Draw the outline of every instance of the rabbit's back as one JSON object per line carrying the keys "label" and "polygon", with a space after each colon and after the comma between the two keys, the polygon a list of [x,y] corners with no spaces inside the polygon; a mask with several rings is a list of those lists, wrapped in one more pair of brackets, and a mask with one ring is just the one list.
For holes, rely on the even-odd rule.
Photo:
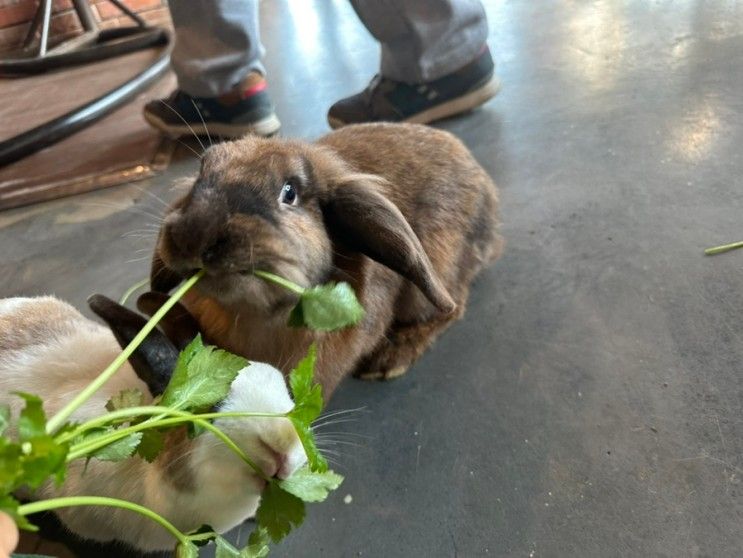
{"label": "rabbit's back", "polygon": [[[21,399],[10,394],[18,390],[42,397],[47,415],[53,414],[95,378],[116,356],[120,351],[113,335],[108,329],[86,318],[72,306],[51,296],[0,299],[0,401],[10,405],[14,413],[21,407]],[[125,363],[122,370],[107,384],[106,389],[97,394],[82,406],[73,417],[79,420],[100,414],[108,398],[122,389],[133,387],[146,390],[146,386],[138,379],[129,365]]]}
{"label": "rabbit's back", "polygon": [[357,171],[382,176],[391,184],[385,193],[400,209],[414,229],[416,224],[435,218],[441,220],[441,224],[458,224],[471,221],[476,216],[482,198],[486,197],[493,210],[492,219],[496,220],[497,196],[495,185],[462,142],[449,132],[417,124],[399,124],[377,123],[343,127],[318,140],[319,144],[330,147]]}
{"label": "rabbit's back", "polygon": [[48,344],[73,333],[76,329],[83,327],[87,328],[87,320],[72,306],[51,296],[41,296],[39,297],[20,297],[0,299],[0,359],[6,358],[15,353],[27,350],[35,346],[40,348]]}

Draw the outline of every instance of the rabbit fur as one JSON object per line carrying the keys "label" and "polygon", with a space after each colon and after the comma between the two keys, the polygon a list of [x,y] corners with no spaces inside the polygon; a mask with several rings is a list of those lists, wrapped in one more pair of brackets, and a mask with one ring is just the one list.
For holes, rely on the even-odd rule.
{"label": "rabbit fur", "polygon": [[[220,532],[230,529],[255,513],[265,482],[220,441],[207,432],[190,440],[183,428],[167,434],[165,448],[152,464],[136,456],[119,462],[77,460],[70,463],[67,478],[60,488],[50,482],[42,486],[32,498],[80,495],[95,495],[125,499],[148,507],[163,516],[185,533],[207,523]],[[10,392],[21,391],[36,394],[43,399],[47,416],[51,416],[95,378],[121,351],[117,338],[110,329],[86,318],[73,307],[52,296],[32,298],[15,298],[0,300],[0,399],[11,406],[14,417],[18,414],[23,402]],[[141,551],[173,549],[173,536],[150,519],[126,510],[106,507],[76,507],[57,510],[57,515],[68,529],[82,538],[98,541],[122,541]],[[283,418],[245,418],[214,421],[268,474],[285,478],[305,461],[305,454],[290,422]],[[252,363],[239,373],[219,410],[283,413],[291,409],[293,404],[281,373],[268,364]],[[153,400],[148,383],[140,379],[141,371],[127,361],[113,378],[75,412],[71,419],[79,422],[104,414],[107,400],[125,389],[137,388],[145,395],[145,405]],[[96,310],[117,331],[117,319],[132,319],[128,340],[144,323],[144,319],[106,299]],[[162,334],[148,336],[141,349],[163,340]],[[164,349],[150,346],[155,351]]]}
{"label": "rabbit fur", "polygon": [[[318,345],[317,379],[321,382],[326,399],[348,373],[367,378],[388,378],[403,374],[443,330],[464,313],[471,282],[481,269],[501,255],[502,240],[498,232],[498,196],[495,184],[462,143],[449,133],[418,124],[379,124],[349,125],[312,143],[285,139],[251,137],[210,147],[204,154],[199,174],[188,193],[175,202],[167,212],[153,256],[151,282],[154,291],[167,292],[200,267],[207,273],[183,301],[211,342],[251,359],[267,362],[288,374],[313,341]],[[307,287],[329,281],[349,281],[367,314],[358,325],[325,334],[286,326],[287,316],[296,300],[295,295],[252,275],[254,269],[268,270]]]}

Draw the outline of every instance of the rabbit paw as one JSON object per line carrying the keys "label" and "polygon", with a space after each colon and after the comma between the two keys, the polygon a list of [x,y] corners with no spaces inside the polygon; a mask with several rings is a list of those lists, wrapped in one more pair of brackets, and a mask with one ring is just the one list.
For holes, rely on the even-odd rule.
{"label": "rabbit paw", "polygon": [[405,374],[409,367],[407,366],[398,366],[388,370],[380,371],[381,370],[366,372],[359,372],[354,376],[365,381],[385,381],[397,378]]}

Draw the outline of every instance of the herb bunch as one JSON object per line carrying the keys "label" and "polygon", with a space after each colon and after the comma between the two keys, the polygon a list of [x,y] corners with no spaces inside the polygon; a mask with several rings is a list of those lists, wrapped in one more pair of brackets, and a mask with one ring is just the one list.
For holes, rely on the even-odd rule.
{"label": "herb bunch", "polygon": [[[136,389],[128,389],[111,398],[100,416],[78,423],[69,420],[71,415],[112,377],[170,309],[204,275],[202,270],[184,283],[154,315],[121,354],[95,379],[56,414],[47,420],[41,399],[33,394],[15,393],[26,402],[18,417],[12,417],[8,405],[0,406],[0,510],[10,515],[21,529],[37,530],[27,516],[38,512],[73,506],[110,506],[126,509],[152,519],[174,536],[176,557],[197,558],[200,546],[215,543],[217,558],[258,558],[268,555],[270,542],[277,543],[304,520],[306,502],[321,502],[342,483],[343,478],[330,470],[314,441],[311,425],[323,410],[321,387],[313,381],[316,353],[314,345],[288,377],[294,403],[292,410],[283,414],[240,412],[209,412],[212,408],[226,397],[237,374],[250,363],[246,359],[203,343],[199,335],[181,352],[169,383],[163,394],[150,405],[143,405],[144,395]],[[183,533],[166,519],[146,507],[120,499],[83,495],[42,500],[21,504],[13,494],[22,487],[36,489],[46,482],[64,483],[69,462],[81,459],[115,461],[140,458],[152,463],[164,446],[164,437],[169,429],[185,426],[194,437],[209,430],[267,482],[256,515],[257,525],[244,548],[238,549],[208,526],[204,526],[191,533]],[[241,417],[286,417],[292,422],[308,458],[308,464],[284,480],[270,479],[212,420]],[[363,317],[363,311],[350,286],[344,283],[305,288],[270,273],[258,271],[256,275],[290,290],[300,297],[290,316],[289,325],[329,331],[355,324]],[[17,434],[12,437],[8,433],[12,424]]]}

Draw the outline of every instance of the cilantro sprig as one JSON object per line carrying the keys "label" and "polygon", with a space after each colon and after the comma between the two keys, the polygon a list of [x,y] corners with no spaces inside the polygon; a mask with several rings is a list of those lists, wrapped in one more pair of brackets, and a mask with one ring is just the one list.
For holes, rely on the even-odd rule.
{"label": "cilantro sprig", "polygon": [[269,272],[257,270],[254,275],[278,285],[298,295],[299,299],[289,316],[288,325],[292,327],[307,327],[320,331],[332,331],[356,324],[364,317],[364,309],[358,301],[352,288],[348,283],[330,283],[313,287],[305,288],[284,278]]}
{"label": "cilantro sprig", "polygon": [[[295,405],[288,413],[210,412],[214,405],[225,398],[236,375],[249,364],[247,360],[203,343],[199,335],[182,351],[168,386],[155,404],[143,405],[144,395],[136,389],[125,390],[110,399],[106,406],[107,413],[80,423],[70,422],[70,416],[111,378],[168,311],[204,274],[200,271],[184,283],[147,323],[135,338],[105,370],[56,414],[47,421],[41,399],[32,394],[18,393],[26,402],[15,423],[16,440],[6,434],[13,421],[9,407],[0,405],[0,510],[9,514],[21,529],[36,530],[26,518],[29,514],[71,506],[109,506],[121,508],[146,516],[170,532],[176,541],[175,557],[198,557],[199,547],[211,542],[216,544],[216,558],[263,558],[269,553],[269,541],[277,542],[304,521],[306,502],[321,502],[343,482],[343,477],[329,470],[327,462],[316,446],[311,427],[321,412],[323,402],[321,388],[313,380],[317,349],[312,345],[307,355],[288,376]],[[182,533],[165,518],[144,506],[118,499],[84,495],[43,500],[21,505],[12,495],[22,486],[36,488],[50,479],[60,485],[64,480],[68,463],[78,459],[95,459],[111,461],[139,458],[152,462],[163,448],[167,430],[188,424],[195,436],[208,430],[267,481],[256,516],[258,524],[244,548],[238,549],[206,525],[193,533]],[[307,455],[308,465],[285,480],[268,479],[257,465],[222,431],[214,424],[213,419],[283,417],[291,421]],[[300,295],[299,300],[290,316],[289,325],[328,331],[359,323],[364,314],[350,286],[344,283],[305,288],[268,272],[255,273]]]}

